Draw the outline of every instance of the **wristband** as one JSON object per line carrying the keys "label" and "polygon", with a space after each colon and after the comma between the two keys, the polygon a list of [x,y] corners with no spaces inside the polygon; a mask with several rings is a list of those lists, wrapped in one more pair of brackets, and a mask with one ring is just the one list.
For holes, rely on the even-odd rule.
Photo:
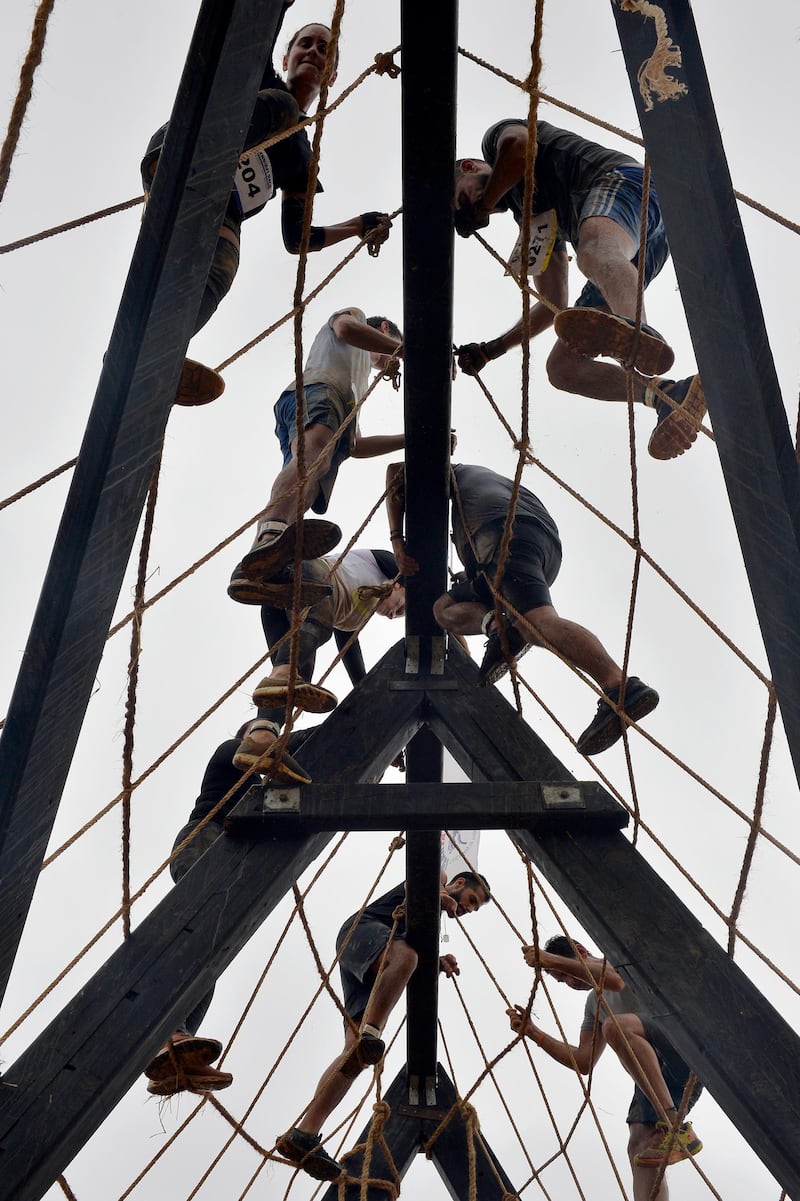
{"label": "wristband", "polygon": [[402,531],[397,529],[390,531],[390,542],[398,538],[403,538],[404,536]]}
{"label": "wristband", "polygon": [[489,360],[494,360],[502,356],[507,352],[501,336],[488,342],[479,344],[482,350]]}

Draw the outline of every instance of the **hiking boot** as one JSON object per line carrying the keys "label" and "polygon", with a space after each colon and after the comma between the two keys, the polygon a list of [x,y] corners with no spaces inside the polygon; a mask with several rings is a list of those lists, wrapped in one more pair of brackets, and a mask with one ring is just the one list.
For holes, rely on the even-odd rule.
{"label": "hiking boot", "polygon": [[320,1135],[304,1132],[295,1127],[276,1140],[276,1150],[287,1159],[296,1164],[315,1180],[330,1181],[337,1179],[341,1174],[343,1169],[321,1146]]}
{"label": "hiking boot", "polygon": [[[298,528],[296,523],[286,524],[281,521],[266,519],[260,524],[253,548],[245,555],[237,569],[254,580],[270,580],[294,560]],[[341,529],[333,523],[323,519],[306,519],[301,523],[302,555],[304,559],[316,559],[332,551],[342,538]]]}
{"label": "hiking boot", "polygon": [[[227,591],[230,598],[239,603],[253,605],[269,605],[275,608],[292,609],[294,602],[294,582],[289,578],[277,581],[254,579],[243,571],[240,563],[233,572]],[[332,586],[321,582],[301,580],[298,601],[298,607],[302,609],[318,604],[332,594]]]}
{"label": "hiking boot", "polygon": [[176,1075],[176,1061],[186,1070],[194,1071],[206,1067],[222,1054],[222,1044],[218,1040],[199,1037],[180,1031],[172,1035],[165,1046],[153,1057],[144,1070],[144,1074],[152,1081],[160,1081]]}
{"label": "hiking boot", "polygon": [[[336,696],[326,688],[306,682],[297,676],[293,697],[293,705],[305,711],[317,713],[325,713],[333,711],[338,703]],[[266,676],[257,686],[252,695],[253,701],[257,708],[264,709],[276,708],[287,703],[289,691],[289,681],[285,679],[274,679]]]}
{"label": "hiking boot", "polygon": [[563,310],[555,316],[554,327],[557,336],[572,350],[591,359],[600,356],[616,359],[624,367],[633,369],[646,376],[660,375],[671,367],[674,360],[674,353],[661,334],[651,326],[642,323],[638,332],[634,320],[593,308],[576,307]]}
{"label": "hiking boot", "polygon": [[[607,701],[604,696],[598,703],[595,718],[580,736],[577,742],[577,748],[582,754],[595,755],[609,748],[621,738],[623,731],[623,724],[619,715],[609,702],[619,705],[620,686],[606,689]],[[659,703],[659,694],[636,677],[628,677],[625,685],[624,712],[629,719],[637,721],[651,712]]]}
{"label": "hiking boot", "polygon": [[180,1064],[178,1072],[174,1071],[158,1079],[151,1079],[146,1087],[149,1094],[161,1097],[168,1097],[182,1091],[197,1093],[216,1091],[229,1087],[233,1081],[232,1074],[218,1069],[208,1064],[191,1068],[187,1065]]}
{"label": "hiking boot", "polygon": [[385,1043],[375,1035],[363,1032],[347,1058],[339,1067],[339,1072],[347,1078],[352,1079],[368,1066],[374,1066],[383,1058],[385,1051]]}
{"label": "hiking boot", "polygon": [[174,404],[187,407],[195,407],[209,403],[219,397],[225,389],[225,383],[221,375],[212,369],[196,361],[185,359],[175,398]]}
{"label": "hiking boot", "polygon": [[706,410],[706,406],[700,377],[697,375],[678,381],[664,380],[656,381],[658,388],[678,406],[674,408],[661,398],[656,397],[657,424],[649,440],[648,451],[651,457],[660,460],[668,460],[678,456],[691,447],[696,439],[699,427]]}
{"label": "hiking boot", "polygon": [[703,1145],[688,1121],[684,1122],[674,1136],[672,1129],[666,1122],[658,1121],[652,1143],[634,1157],[634,1163],[639,1166],[658,1166],[665,1162],[669,1166],[698,1154],[702,1149]]}
{"label": "hiking boot", "polygon": [[[509,663],[503,652],[499,633],[496,627],[489,632],[482,661],[479,670],[479,684],[482,686],[495,683],[509,671]],[[530,648],[533,644],[526,639],[524,634],[516,625],[506,625],[506,632],[510,655],[515,664]]]}
{"label": "hiking boot", "polygon": [[[266,719],[256,719],[251,723],[245,736],[240,742],[232,758],[232,764],[238,770],[243,772],[254,766],[259,772],[278,782],[301,784],[310,783],[311,779],[302,767],[285,748],[281,753],[276,753],[279,729],[278,725]],[[274,742],[268,746],[253,739],[251,734],[260,731],[266,731],[273,734]]]}

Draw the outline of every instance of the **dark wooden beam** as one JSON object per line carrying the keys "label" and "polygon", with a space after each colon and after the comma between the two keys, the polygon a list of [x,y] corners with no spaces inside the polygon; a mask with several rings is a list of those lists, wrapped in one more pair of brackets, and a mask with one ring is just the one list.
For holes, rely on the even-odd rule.
{"label": "dark wooden beam", "polygon": [[422,21],[416,0],[401,0],[402,61],[402,119],[406,482],[407,488],[406,527],[409,550],[421,563],[421,571],[407,582],[407,633],[419,639],[423,664],[429,662],[432,638],[441,638],[441,632],[432,617],[432,603],[446,588],[453,290],[453,188],[455,145],[457,48],[457,0],[444,0],[427,8]]}
{"label": "dark wooden beam", "polygon": [[[662,1021],[673,1042],[789,1196],[800,1196],[800,1097],[796,1084],[800,1070],[800,1039],[626,838],[620,833],[515,829],[511,836],[541,871],[601,949],[628,980],[646,1008]],[[494,688],[466,687],[477,679],[477,668],[459,649],[451,648],[446,678],[456,678],[465,687],[428,694],[428,716],[432,727],[475,780],[568,778],[570,774]]]}
{"label": "dark wooden beam", "polygon": [[[438,978],[440,923],[441,829],[410,830],[406,837],[406,918],[407,940],[418,956],[417,966],[407,988],[407,1060],[410,1095],[422,1098],[434,1087],[437,1056]],[[429,781],[441,787],[443,767],[443,750],[440,742],[428,728],[422,728],[409,745],[407,753],[407,778],[410,791]]]}
{"label": "dark wooden beam", "polygon": [[627,811],[598,783],[567,780],[559,784],[537,782],[364,784],[313,783],[299,788],[268,784],[253,786],[226,824],[229,833],[241,837],[276,837],[284,832],[309,833],[323,829],[346,830],[379,830],[506,829],[521,826],[532,829],[620,829],[629,822]]}
{"label": "dark wooden beam", "polygon": [[[222,836],[62,1011],[4,1075],[0,1095],[0,1201],[37,1201],[57,1178],[135,1080],[152,1054],[204,995],[308,865],[325,849],[332,835],[323,833],[250,843]],[[398,644],[297,752],[309,773],[337,781],[374,779],[419,726],[418,699],[412,692],[387,693],[387,677],[403,672],[403,644]],[[380,707],[382,723],[366,719]]]}
{"label": "dark wooden beam", "polygon": [[[159,451],[186,349],[192,331],[256,90],[281,12],[281,0],[204,0],[189,50],[157,176],[144,217],[46,577],[0,741],[0,999],[3,995],[55,816]],[[47,754],[33,752],[46,744]]]}
{"label": "dark wooden beam", "polygon": [[[431,1106],[416,1106],[406,1103],[407,1079],[405,1068],[395,1078],[384,1097],[391,1111],[382,1132],[399,1178],[403,1179],[416,1154],[424,1152],[431,1138],[458,1101],[454,1086],[442,1065],[437,1063],[435,1095]],[[430,1157],[450,1196],[459,1201],[471,1196],[469,1166],[471,1157],[470,1134],[462,1113],[456,1109],[431,1146]],[[474,1141],[475,1191],[476,1201],[504,1201],[517,1193],[482,1132]],[[367,1173],[370,1179],[394,1183],[395,1176],[377,1139]],[[348,1175],[358,1179],[364,1171],[364,1152],[347,1157],[344,1162]],[[387,1189],[376,1184],[366,1187],[366,1201],[386,1201]],[[361,1180],[344,1188],[344,1201],[361,1201]],[[339,1201],[338,1184],[333,1183],[325,1193],[322,1201]],[[365,1145],[373,1125],[369,1122],[358,1137],[357,1145]]]}
{"label": "dark wooden beam", "polygon": [[663,214],[676,273],[707,400],[727,489],[795,768],[800,780],[800,535],[800,483],[796,458],[738,208],[733,190],[689,0],[664,0],[658,7],[670,37],[680,51],[681,66],[668,68],[668,75],[685,86],[684,94],[646,110],[636,76],[655,48],[655,24],[613,3],[613,10]]}

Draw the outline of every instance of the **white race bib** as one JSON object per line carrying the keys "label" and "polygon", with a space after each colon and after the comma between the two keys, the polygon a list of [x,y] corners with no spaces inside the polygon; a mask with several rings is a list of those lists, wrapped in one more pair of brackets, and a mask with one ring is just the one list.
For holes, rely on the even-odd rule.
{"label": "white race bib", "polygon": [[[548,266],[557,235],[557,218],[555,209],[551,209],[541,214],[534,214],[531,219],[526,276],[542,274]],[[519,235],[510,256],[506,273],[520,279],[522,256],[522,230]]]}
{"label": "white race bib", "polygon": [[240,159],[234,178],[234,188],[237,195],[243,218],[247,217],[264,206],[274,195],[275,191],[272,167],[268,154],[260,149]]}

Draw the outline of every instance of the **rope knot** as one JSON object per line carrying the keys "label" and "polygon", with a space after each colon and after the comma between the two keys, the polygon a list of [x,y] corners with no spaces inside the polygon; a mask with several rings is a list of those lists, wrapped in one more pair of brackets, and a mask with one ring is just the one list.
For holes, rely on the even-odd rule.
{"label": "rope knot", "polygon": [[388,74],[390,78],[395,79],[400,75],[400,67],[394,61],[394,55],[395,51],[377,53],[374,60],[375,64],[375,70],[378,75]]}

